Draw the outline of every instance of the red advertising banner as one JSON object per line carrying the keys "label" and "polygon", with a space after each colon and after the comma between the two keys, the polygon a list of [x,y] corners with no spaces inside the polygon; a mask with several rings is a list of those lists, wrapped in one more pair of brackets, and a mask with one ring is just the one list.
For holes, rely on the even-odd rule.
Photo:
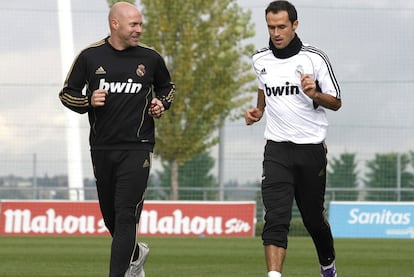
{"label": "red advertising banner", "polygon": [[1,210],[0,223],[0,235],[98,235],[109,234],[104,224],[97,201],[82,201],[78,202],[64,201],[2,201],[0,209]]}
{"label": "red advertising banner", "polygon": [[[241,202],[214,202],[192,201],[146,201],[143,209],[139,226],[139,236],[254,236],[255,227],[255,201]],[[0,235],[109,235],[103,221],[97,201],[5,201],[0,202]]]}

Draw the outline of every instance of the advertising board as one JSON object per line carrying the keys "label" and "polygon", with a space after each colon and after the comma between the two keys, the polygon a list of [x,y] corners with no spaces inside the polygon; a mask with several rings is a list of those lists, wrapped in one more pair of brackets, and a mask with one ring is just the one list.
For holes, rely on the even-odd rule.
{"label": "advertising board", "polygon": [[[139,236],[166,236],[254,236],[255,227],[255,202],[251,201],[243,202],[220,202],[188,201],[146,201],[141,216],[139,227]],[[109,235],[103,221],[97,201],[1,201],[0,206],[0,235]]]}
{"label": "advertising board", "polygon": [[332,231],[334,237],[349,238],[414,238],[414,202],[339,202],[331,201],[329,208],[329,221],[331,225]]}

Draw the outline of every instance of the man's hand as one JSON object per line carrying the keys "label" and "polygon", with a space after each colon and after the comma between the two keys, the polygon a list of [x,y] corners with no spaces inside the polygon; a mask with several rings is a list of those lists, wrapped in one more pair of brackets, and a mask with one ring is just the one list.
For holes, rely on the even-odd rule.
{"label": "man's hand", "polygon": [[340,99],[326,93],[321,93],[320,89],[317,85],[316,81],[312,79],[309,75],[305,74],[302,74],[301,79],[301,84],[303,92],[311,99],[313,100],[313,102],[325,108],[330,109],[334,111],[338,110],[341,106],[342,104]]}
{"label": "man's hand", "polygon": [[252,109],[248,109],[245,113],[245,121],[247,125],[251,125],[256,122],[260,120],[262,118],[263,114],[263,113],[260,109],[256,108],[250,108]]}
{"label": "man's hand", "polygon": [[164,113],[165,109],[163,103],[159,99],[155,98],[154,97],[151,101],[150,107],[148,111],[148,114],[155,118],[160,118]]}
{"label": "man's hand", "polygon": [[94,91],[93,92],[91,98],[91,106],[94,107],[100,107],[105,105],[105,101],[108,94],[108,90],[98,89]]}
{"label": "man's hand", "polygon": [[301,77],[301,83],[302,89],[305,94],[312,99],[313,99],[317,96],[316,83],[308,74],[302,74]]}

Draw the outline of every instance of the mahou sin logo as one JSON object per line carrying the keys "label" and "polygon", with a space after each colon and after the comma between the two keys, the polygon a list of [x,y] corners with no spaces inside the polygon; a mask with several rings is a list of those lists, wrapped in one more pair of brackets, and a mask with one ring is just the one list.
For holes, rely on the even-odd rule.
{"label": "mahou sin logo", "polygon": [[79,216],[67,215],[65,216],[56,214],[54,209],[50,208],[42,215],[32,216],[30,209],[18,210],[20,209],[13,210],[9,209],[4,212],[5,223],[4,224],[4,233],[21,234],[27,234],[31,233],[40,234],[95,234],[96,232],[101,233],[106,232],[106,229],[102,220],[92,215],[83,215]]}
{"label": "mahou sin logo", "polygon": [[177,209],[172,212],[172,214],[161,217],[156,210],[143,211],[139,227],[140,234],[165,235],[224,235],[222,234],[231,235],[235,235],[251,231],[253,227],[250,222],[247,222],[242,219],[234,218],[224,219],[221,215],[213,216],[208,216],[204,217],[200,216],[185,216],[182,210]]}
{"label": "mahou sin logo", "polygon": [[47,201],[43,202],[39,201],[29,202],[24,201],[18,202],[8,202],[1,202],[1,216],[0,220],[1,234],[24,235],[87,235],[106,234],[107,230],[100,214],[99,207],[95,201],[91,202],[87,201],[83,202],[70,202],[66,201],[52,202]]}
{"label": "mahou sin logo", "polygon": [[144,203],[144,208],[140,219],[139,232],[142,235],[155,235],[198,236],[202,235],[209,236],[254,236],[255,212],[256,207],[254,202],[214,202],[170,201],[165,202],[153,201],[149,201]]}

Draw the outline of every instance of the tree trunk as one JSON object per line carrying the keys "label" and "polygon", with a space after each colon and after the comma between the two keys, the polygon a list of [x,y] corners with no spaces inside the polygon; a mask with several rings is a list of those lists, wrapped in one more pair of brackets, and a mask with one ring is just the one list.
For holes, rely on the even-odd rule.
{"label": "tree trunk", "polygon": [[170,199],[173,200],[178,200],[178,164],[176,160],[173,160],[171,166],[171,190]]}

